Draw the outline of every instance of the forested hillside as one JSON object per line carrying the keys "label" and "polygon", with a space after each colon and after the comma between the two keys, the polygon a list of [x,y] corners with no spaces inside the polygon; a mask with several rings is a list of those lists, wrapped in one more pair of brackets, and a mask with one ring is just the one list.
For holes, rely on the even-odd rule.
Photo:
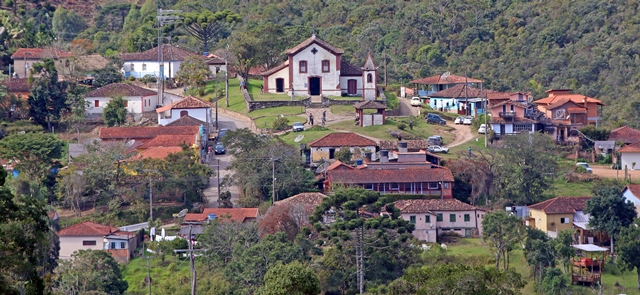
{"label": "forested hillside", "polygon": [[[252,40],[262,45],[253,47],[256,54],[273,55],[309,37],[314,30],[319,37],[346,50],[345,57],[356,64],[362,63],[368,51],[372,53],[378,66],[383,69],[383,53],[387,55],[388,78],[390,83],[399,83],[410,79],[449,72],[487,80],[486,87],[497,90],[522,90],[534,92],[536,98],[544,97],[544,90],[551,88],[571,88],[580,93],[606,101],[605,115],[612,126],[624,123],[640,126],[640,108],[638,83],[640,59],[639,27],[640,17],[637,1],[557,0],[524,1],[450,0],[375,0],[361,1],[339,0],[225,0],[218,1],[192,0],[159,0],[165,9],[180,9],[189,12],[229,10],[242,16],[242,22],[227,26],[215,39],[219,41],[209,51],[222,48],[230,40]],[[140,6],[119,1],[105,2],[93,12],[80,15],[95,15],[95,19],[86,21],[91,27],[74,37],[90,39],[96,52],[103,53],[144,50],[153,47],[157,40],[155,23],[156,1],[147,0]],[[163,29],[175,44],[201,51],[201,46],[180,26],[168,26]],[[262,56],[261,61],[270,65],[275,63]]]}

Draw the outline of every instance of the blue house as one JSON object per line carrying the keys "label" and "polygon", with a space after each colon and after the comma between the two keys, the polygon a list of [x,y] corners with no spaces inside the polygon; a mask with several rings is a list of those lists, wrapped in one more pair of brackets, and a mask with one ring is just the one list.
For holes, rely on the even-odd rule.
{"label": "blue house", "polygon": [[463,84],[459,84],[441,91],[436,92],[428,96],[429,100],[429,104],[431,108],[445,112],[450,112],[462,115],[476,116],[476,115],[485,113],[486,99],[486,94],[494,92],[493,90],[483,90]]}

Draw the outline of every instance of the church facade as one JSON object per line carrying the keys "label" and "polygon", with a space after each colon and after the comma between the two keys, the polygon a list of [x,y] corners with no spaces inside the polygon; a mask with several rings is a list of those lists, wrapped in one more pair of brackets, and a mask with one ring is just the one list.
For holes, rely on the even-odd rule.
{"label": "church facade", "polygon": [[366,100],[375,100],[377,96],[377,72],[370,53],[363,67],[357,67],[342,59],[343,50],[333,46],[320,39],[314,34],[313,36],[294,47],[286,51],[288,59],[279,65],[262,73],[265,93],[285,93],[289,95],[302,96],[361,96]]}

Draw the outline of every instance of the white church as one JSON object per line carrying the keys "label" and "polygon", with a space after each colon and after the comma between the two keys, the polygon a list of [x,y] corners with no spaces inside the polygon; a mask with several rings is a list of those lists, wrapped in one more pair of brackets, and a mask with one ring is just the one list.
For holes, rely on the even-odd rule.
{"label": "white church", "polygon": [[288,60],[277,66],[262,73],[265,93],[278,93],[299,96],[362,96],[364,100],[375,100],[377,96],[377,71],[370,53],[367,58],[364,67],[357,67],[342,59],[343,50],[333,46],[320,39],[314,34],[313,36],[294,47],[287,50]]}

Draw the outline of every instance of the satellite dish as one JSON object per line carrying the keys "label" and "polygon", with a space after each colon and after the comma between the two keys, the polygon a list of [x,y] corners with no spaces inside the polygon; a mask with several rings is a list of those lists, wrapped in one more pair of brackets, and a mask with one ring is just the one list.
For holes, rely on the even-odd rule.
{"label": "satellite dish", "polygon": [[296,143],[301,141],[304,137],[304,135],[300,134],[302,135],[298,135],[295,139],[294,142],[296,142]]}
{"label": "satellite dish", "polygon": [[177,215],[178,218],[182,218],[183,217],[187,214],[188,210],[189,209],[184,209],[180,211]]}
{"label": "satellite dish", "polygon": [[166,235],[165,228],[162,228],[161,231],[161,237],[163,237],[163,239]]}
{"label": "satellite dish", "polygon": [[130,140],[126,142],[125,145],[126,148],[129,148],[133,146],[135,142],[135,140]]}
{"label": "satellite dish", "polygon": [[446,72],[441,75],[441,79],[443,80],[447,79],[450,75],[450,72]]}

